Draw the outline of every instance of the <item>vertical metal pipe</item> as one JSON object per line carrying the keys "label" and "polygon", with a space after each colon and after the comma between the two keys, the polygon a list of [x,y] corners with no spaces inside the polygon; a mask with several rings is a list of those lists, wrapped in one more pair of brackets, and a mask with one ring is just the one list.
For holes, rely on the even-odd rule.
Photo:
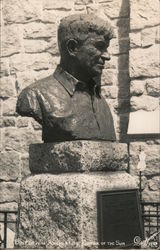
{"label": "vertical metal pipe", "polygon": [[149,237],[151,236],[151,232],[150,223],[151,225],[150,219],[151,221],[150,212],[150,207],[148,212],[149,224]]}
{"label": "vertical metal pipe", "polygon": [[159,239],[159,232],[158,234],[159,230],[159,205],[157,204],[156,208],[157,222],[157,238],[158,246],[159,248],[159,242],[160,244]]}
{"label": "vertical metal pipe", "polygon": [[7,212],[5,212],[4,215],[4,248],[7,248]]}
{"label": "vertical metal pipe", "polygon": [[128,164],[128,171],[126,172],[130,173],[130,142],[128,142],[127,145],[128,157],[129,155]]}
{"label": "vertical metal pipe", "polygon": [[144,238],[146,238],[145,224],[145,213],[144,204],[142,204],[142,220],[143,226]]}
{"label": "vertical metal pipe", "polygon": [[140,197],[140,202],[142,202],[142,172],[140,170],[139,175],[139,183]]}

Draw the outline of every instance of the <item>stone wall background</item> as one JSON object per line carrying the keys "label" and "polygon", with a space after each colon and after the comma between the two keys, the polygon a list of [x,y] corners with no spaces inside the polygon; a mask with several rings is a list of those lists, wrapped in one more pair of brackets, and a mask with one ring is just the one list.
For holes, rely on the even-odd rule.
{"label": "stone wall background", "polygon": [[[128,125],[129,112],[141,109],[147,111],[156,109],[158,105],[159,87],[158,77],[160,73],[158,69],[158,48],[159,38],[158,33],[159,21],[158,12],[159,0],[48,0],[1,0],[1,34],[2,38],[1,53],[0,105],[0,147],[1,151],[0,156],[1,167],[0,174],[0,209],[17,209],[19,185],[21,179],[30,173],[28,165],[28,144],[41,142],[41,127],[31,118],[22,118],[17,115],[15,111],[17,97],[22,89],[37,80],[52,74],[59,60],[59,54],[57,46],[57,27],[60,19],[65,16],[75,13],[87,13],[94,12],[98,15],[109,19],[115,30],[116,38],[111,41],[110,50],[112,58],[105,66],[102,78],[103,92],[111,108],[115,123],[117,139],[122,142],[128,142],[126,134]],[[141,145],[147,155],[147,168],[143,179],[144,195],[145,200],[158,200],[159,164],[159,139],[147,139],[142,141],[137,140],[129,142],[129,146],[131,158],[130,161],[130,170],[132,175],[137,175],[136,167],[138,162],[138,155],[139,145]]]}
{"label": "stone wall background", "polygon": [[[160,5],[159,0],[130,0],[130,44],[129,61],[130,83],[130,95],[131,93],[130,105],[131,111],[143,110],[148,111],[153,111],[157,109],[159,105],[160,87],[160,82],[159,78],[160,74],[159,66],[160,60],[160,49],[159,45],[160,41],[160,18],[159,13]],[[136,168],[138,162],[139,146],[146,155],[146,167],[143,178],[142,186],[144,190],[142,196],[145,201],[160,201],[160,139],[156,138],[147,138],[142,140],[138,139],[130,141],[129,145],[130,157],[130,170],[131,174],[135,175],[139,174]]]}

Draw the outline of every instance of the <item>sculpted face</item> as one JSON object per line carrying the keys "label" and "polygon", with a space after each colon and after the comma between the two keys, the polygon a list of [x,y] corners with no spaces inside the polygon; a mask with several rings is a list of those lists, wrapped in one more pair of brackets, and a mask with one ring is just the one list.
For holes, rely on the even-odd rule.
{"label": "sculpted face", "polygon": [[106,60],[110,60],[110,56],[107,50],[109,46],[109,40],[105,40],[104,37],[105,36],[99,36],[96,34],[91,34],[83,43],[78,49],[75,54],[76,58],[77,66],[81,68],[81,71],[93,78],[94,77],[95,77],[102,74],[102,69],[103,71],[104,65]]}

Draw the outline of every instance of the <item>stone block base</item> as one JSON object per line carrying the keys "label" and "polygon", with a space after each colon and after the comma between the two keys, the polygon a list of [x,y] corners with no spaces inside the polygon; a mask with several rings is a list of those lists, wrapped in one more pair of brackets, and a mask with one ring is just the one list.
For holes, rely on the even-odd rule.
{"label": "stone block base", "polygon": [[128,164],[128,159],[127,144],[123,143],[110,142],[106,141],[96,141],[80,140],[75,141],[68,141],[57,143],[53,143],[31,144],[29,152],[30,158],[30,169],[33,174],[39,173],[54,173],[74,172],[97,171],[108,171],[127,170]]}
{"label": "stone block base", "polygon": [[133,189],[137,187],[135,179],[128,174],[122,171],[118,172],[110,172],[74,173],[56,174],[58,175],[46,174],[31,176],[21,182],[20,197],[20,201],[19,228],[16,243],[16,247],[25,248],[50,248],[54,249],[59,248],[67,249],[70,248],[74,249],[79,248],[98,248],[97,214],[97,191],[121,190],[128,189]]}

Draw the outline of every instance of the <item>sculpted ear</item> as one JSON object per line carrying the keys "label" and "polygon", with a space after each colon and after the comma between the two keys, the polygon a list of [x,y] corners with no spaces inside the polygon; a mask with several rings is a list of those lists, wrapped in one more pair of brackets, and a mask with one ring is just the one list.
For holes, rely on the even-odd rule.
{"label": "sculpted ear", "polygon": [[68,53],[72,56],[74,56],[77,50],[78,46],[78,42],[74,39],[71,39],[67,41],[66,44],[67,49]]}

